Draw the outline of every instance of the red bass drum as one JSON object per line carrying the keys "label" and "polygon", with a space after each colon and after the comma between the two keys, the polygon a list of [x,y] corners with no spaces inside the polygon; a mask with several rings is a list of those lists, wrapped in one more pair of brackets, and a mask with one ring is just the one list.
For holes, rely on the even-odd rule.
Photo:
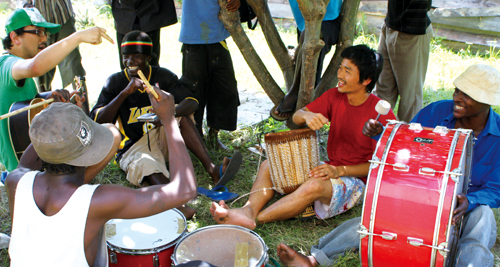
{"label": "red bass drum", "polygon": [[461,228],[461,222],[454,225],[450,224],[456,201],[456,195],[467,192],[470,175],[473,143],[471,130],[451,129],[444,127],[428,128],[416,123],[408,124],[390,120],[378,144],[372,159],[368,177],[360,227],[360,255],[362,266],[452,266],[455,258],[456,246]]}

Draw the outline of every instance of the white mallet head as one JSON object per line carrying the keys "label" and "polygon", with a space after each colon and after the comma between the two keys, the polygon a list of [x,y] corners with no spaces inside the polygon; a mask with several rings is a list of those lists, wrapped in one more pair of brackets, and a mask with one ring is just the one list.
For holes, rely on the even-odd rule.
{"label": "white mallet head", "polygon": [[377,121],[380,116],[381,115],[387,115],[389,112],[391,108],[391,107],[390,103],[384,100],[379,100],[375,108],[375,109],[378,114],[378,115],[376,119]]}

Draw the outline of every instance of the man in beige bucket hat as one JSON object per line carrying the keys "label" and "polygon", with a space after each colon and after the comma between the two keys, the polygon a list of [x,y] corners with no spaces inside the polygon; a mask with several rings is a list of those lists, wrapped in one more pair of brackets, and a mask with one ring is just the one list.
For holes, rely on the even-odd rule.
{"label": "man in beige bucket hat", "polygon": [[[152,107],[161,120],[169,147],[171,183],[159,186],[152,186],[135,190],[118,185],[90,185],[86,184],[112,159],[118,148],[121,138],[118,128],[110,124],[101,125],[93,121],[77,106],[67,103],[54,103],[35,117],[30,128],[30,136],[32,143],[22,157],[18,167],[7,176],[6,185],[9,201],[9,207],[12,218],[12,233],[9,251],[12,267],[21,266],[107,266],[107,253],[103,227],[110,218],[126,219],[147,217],[181,205],[196,197],[196,183],[193,166],[174,117],[174,101],[171,95],[155,88],[162,100],[157,101],[154,97],[150,97]],[[38,172],[41,159],[44,172]],[[28,258],[25,251],[33,251]]]}
{"label": "man in beige bucket hat", "polygon": [[[492,208],[500,208],[500,115],[493,110],[491,106],[500,104],[500,72],[491,66],[478,64],[471,66],[454,80],[455,91],[453,95],[453,100],[443,100],[432,103],[425,107],[411,120],[425,127],[445,126],[450,129],[457,128],[472,129],[476,138],[473,150],[472,168],[468,193],[458,195],[452,223],[455,224],[457,219],[464,215],[462,228],[455,260],[456,266],[493,266],[494,258],[490,250],[496,242],[496,223]],[[282,262],[288,266],[312,266],[322,260],[330,260],[350,249],[358,249],[360,240],[357,227],[360,223],[360,216],[344,223],[325,236],[321,238],[319,244],[311,247],[311,256],[302,255],[284,244],[278,245],[278,254]],[[364,134],[371,137],[379,135],[383,129],[383,125],[372,119],[365,123],[363,130]]]}

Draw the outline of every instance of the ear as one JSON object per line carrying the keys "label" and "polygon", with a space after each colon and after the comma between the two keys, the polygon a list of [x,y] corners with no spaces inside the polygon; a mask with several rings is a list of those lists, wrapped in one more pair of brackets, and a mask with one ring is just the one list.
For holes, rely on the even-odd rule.
{"label": "ear", "polygon": [[146,59],[147,63],[149,64],[152,58],[152,56],[148,56]]}
{"label": "ear", "polygon": [[13,31],[9,33],[9,36],[12,41],[12,44],[15,45],[20,45],[21,43],[21,39],[19,35],[18,35]]}
{"label": "ear", "polygon": [[364,86],[366,86],[372,82],[372,79],[370,78],[368,78],[366,79],[362,82],[363,87]]}

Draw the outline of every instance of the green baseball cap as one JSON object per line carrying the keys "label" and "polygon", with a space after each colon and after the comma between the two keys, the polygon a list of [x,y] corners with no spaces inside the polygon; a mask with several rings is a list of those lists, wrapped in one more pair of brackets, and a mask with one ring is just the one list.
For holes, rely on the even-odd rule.
{"label": "green baseball cap", "polygon": [[17,9],[12,12],[7,19],[5,27],[6,29],[6,33],[8,34],[13,31],[22,28],[26,26],[32,25],[44,28],[50,33],[53,34],[59,32],[61,26],[58,24],[50,23],[45,20],[37,8],[21,8],[21,9]]}

